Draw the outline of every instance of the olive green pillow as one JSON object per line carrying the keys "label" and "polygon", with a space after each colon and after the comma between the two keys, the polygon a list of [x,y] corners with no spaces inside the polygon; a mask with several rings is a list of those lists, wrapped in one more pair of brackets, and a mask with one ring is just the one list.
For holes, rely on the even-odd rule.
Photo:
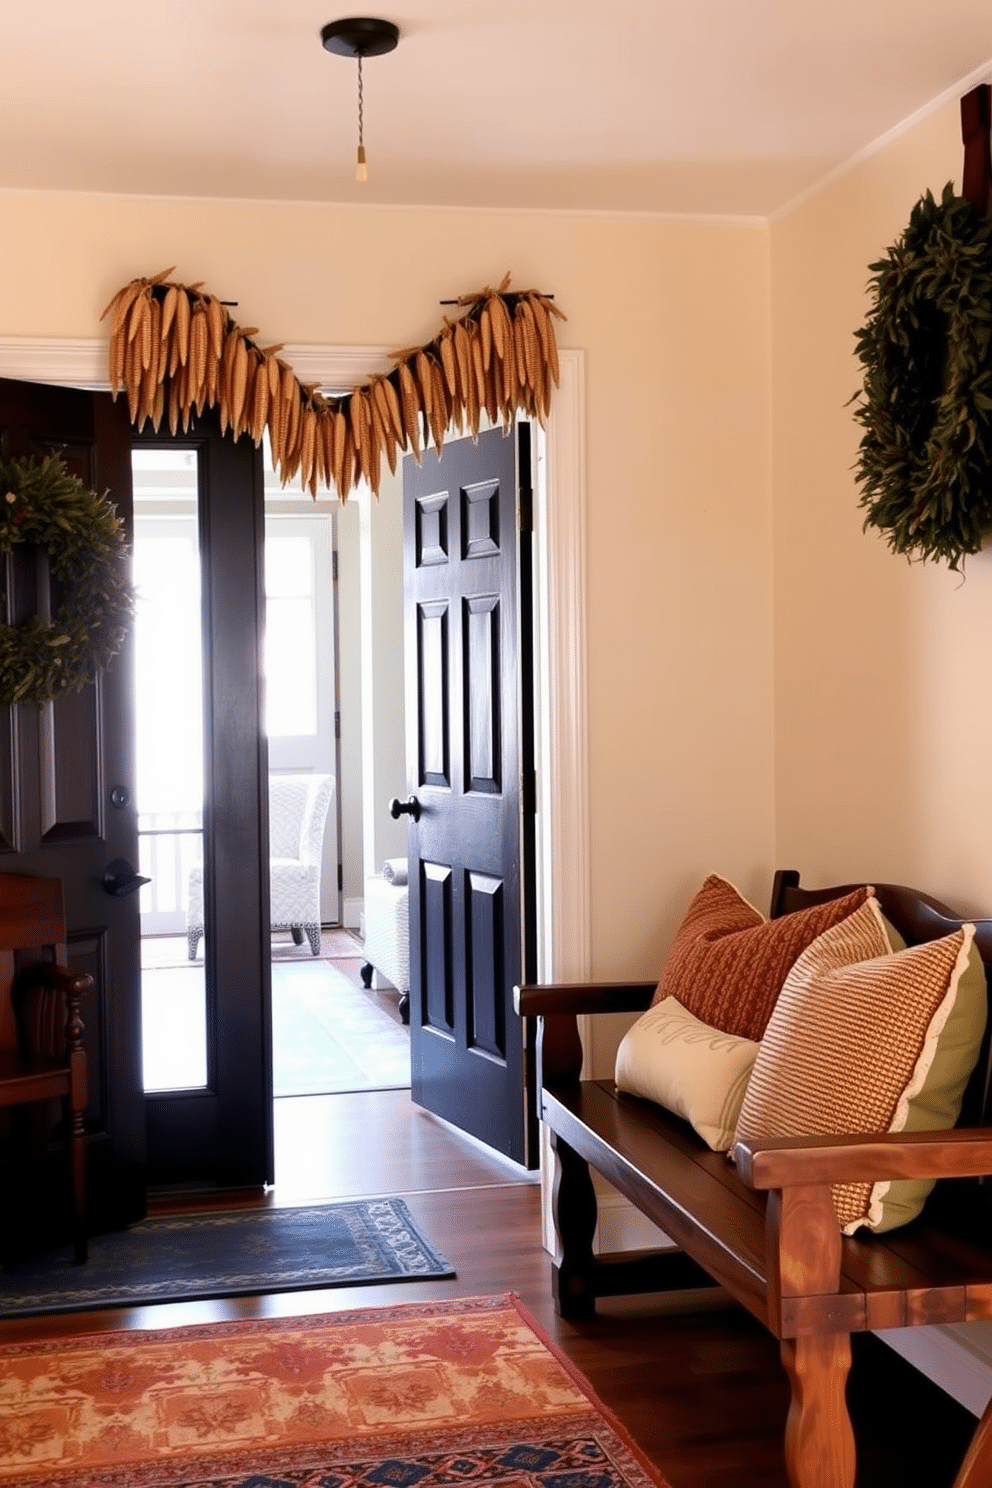
{"label": "olive green pillow", "polygon": [[[988,1001],[984,964],[977,945],[971,940],[967,964],[958,983],[956,996],[938,1040],[931,1064],[920,1090],[909,1098],[903,1132],[952,1130],[958,1119],[966,1087],[979,1055],[986,1024]],[[919,1214],[936,1180],[920,1179],[902,1179],[879,1185],[883,1216],[872,1228],[882,1231],[907,1223]],[[884,929],[894,952],[905,948],[905,941],[883,914]]]}

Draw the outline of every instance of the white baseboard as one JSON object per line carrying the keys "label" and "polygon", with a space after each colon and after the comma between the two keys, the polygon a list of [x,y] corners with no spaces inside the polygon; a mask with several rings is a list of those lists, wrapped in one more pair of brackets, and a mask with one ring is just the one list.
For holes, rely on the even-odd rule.
{"label": "white baseboard", "polygon": [[594,1240],[594,1252],[603,1254],[650,1248],[675,1248],[673,1242],[626,1199],[613,1189],[602,1190],[597,1183],[598,1224]]}
{"label": "white baseboard", "polygon": [[[878,1331],[876,1335],[974,1415],[981,1416],[992,1395],[992,1325],[992,1321],[969,1324],[915,1327]],[[596,1252],[607,1253],[661,1246],[671,1246],[673,1242],[620,1194],[597,1183],[599,1219],[594,1245]]]}
{"label": "white baseboard", "polygon": [[877,1336],[968,1410],[980,1417],[992,1395],[992,1324],[981,1322],[972,1324],[940,1325],[877,1331]]}

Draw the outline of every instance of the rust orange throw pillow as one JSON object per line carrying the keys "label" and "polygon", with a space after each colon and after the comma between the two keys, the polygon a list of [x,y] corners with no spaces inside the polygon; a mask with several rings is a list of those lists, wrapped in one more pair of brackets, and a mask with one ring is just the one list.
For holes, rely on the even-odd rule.
{"label": "rust orange throw pillow", "polygon": [[863,886],[849,895],[768,921],[728,881],[717,875],[710,875],[691,903],[675,939],[653,999],[654,1004],[671,995],[703,1022],[726,1033],[760,1042],[788,972],[800,955],[815,938],[850,915],[867,900],[870,890]]}

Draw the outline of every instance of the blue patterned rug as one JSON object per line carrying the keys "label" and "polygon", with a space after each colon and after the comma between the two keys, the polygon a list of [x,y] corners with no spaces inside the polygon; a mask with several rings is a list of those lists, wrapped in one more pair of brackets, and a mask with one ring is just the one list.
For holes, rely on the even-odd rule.
{"label": "blue patterned rug", "polygon": [[307,1207],[235,1210],[149,1219],[125,1230],[91,1237],[87,1263],[75,1265],[71,1246],[0,1269],[0,1317],[213,1298],[233,1295],[372,1284],[454,1276],[449,1261],[424,1238],[402,1199],[387,1198]]}
{"label": "blue patterned rug", "polygon": [[[526,1436],[517,1439],[504,1428],[490,1427],[488,1433],[477,1431],[468,1445],[454,1444],[438,1451],[425,1450],[426,1441],[400,1443],[400,1451],[366,1458],[358,1454],[316,1456],[313,1449],[272,1457],[259,1453],[251,1467],[219,1475],[212,1464],[206,1471],[195,1469],[167,1478],[142,1472],[105,1480],[109,1488],[125,1483],[147,1488],[237,1488],[579,1488],[670,1488],[664,1479],[589,1413],[589,1426],[584,1434],[553,1429],[539,1421],[530,1422]],[[85,1488],[104,1488],[104,1477],[85,1475]],[[488,1434],[498,1445],[477,1441]],[[442,1432],[422,1433],[437,1439]]]}

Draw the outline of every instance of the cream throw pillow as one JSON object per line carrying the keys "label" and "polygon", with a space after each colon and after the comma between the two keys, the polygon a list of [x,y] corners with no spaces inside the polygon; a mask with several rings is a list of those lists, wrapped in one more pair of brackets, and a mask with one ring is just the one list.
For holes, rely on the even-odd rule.
{"label": "cream throw pillow", "polygon": [[756,1042],[720,1032],[699,1021],[674,998],[668,997],[653,1005],[624,1036],[617,1053],[615,1079],[620,1090],[655,1101],[690,1122],[698,1134],[714,1150],[727,1151],[733,1139],[741,1103],[759,1047]]}
{"label": "cream throw pillow", "polygon": [[[957,1107],[978,1053],[984,1021],[984,979],[967,976],[974,931],[970,925],[947,937],[892,953],[878,903],[872,898],[846,920],[826,931],[802,953],[790,972],[767,1027],[740,1113],[736,1138],[935,1129],[953,1125],[957,1112],[945,1099],[935,1100],[929,1077],[949,1061],[940,1043],[947,1030],[956,1045],[967,1044],[965,1055],[956,1055],[951,1083]],[[863,1224],[885,1230],[918,1214],[925,1194],[908,1205],[904,1191],[888,1216],[884,1205],[889,1183],[835,1185],[833,1199],[844,1233],[851,1234]],[[929,1120],[923,1105],[934,1107]]]}

